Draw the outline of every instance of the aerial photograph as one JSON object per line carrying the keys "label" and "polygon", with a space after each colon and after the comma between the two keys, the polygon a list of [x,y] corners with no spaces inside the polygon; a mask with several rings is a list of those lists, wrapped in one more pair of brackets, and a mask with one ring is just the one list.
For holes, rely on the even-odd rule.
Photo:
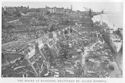
{"label": "aerial photograph", "polygon": [[25,78],[32,77],[37,77],[46,78],[53,77],[60,78],[64,77],[66,78],[70,77],[71,78],[75,77],[84,78],[123,78],[123,67],[122,63],[123,55],[123,14],[122,3],[106,2],[101,2],[99,3],[95,2],[91,3],[87,2],[2,2],[2,12],[1,16],[2,20],[2,25],[1,34],[2,32],[1,41],[2,42],[1,49],[1,78],[12,77],[27,77]]}

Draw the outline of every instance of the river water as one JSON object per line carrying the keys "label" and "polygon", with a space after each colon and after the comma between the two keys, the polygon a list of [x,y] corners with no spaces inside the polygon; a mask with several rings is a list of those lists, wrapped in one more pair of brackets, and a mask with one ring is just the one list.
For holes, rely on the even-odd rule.
{"label": "river water", "polygon": [[109,27],[115,29],[124,27],[123,26],[123,13],[121,12],[110,12],[110,13],[99,15],[93,17],[93,21],[95,22],[96,21],[101,21],[102,23],[102,21],[108,24]]}

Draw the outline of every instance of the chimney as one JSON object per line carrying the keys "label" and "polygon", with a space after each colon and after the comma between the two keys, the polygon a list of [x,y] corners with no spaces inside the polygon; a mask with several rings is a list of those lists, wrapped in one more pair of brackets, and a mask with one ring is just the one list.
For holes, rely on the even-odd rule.
{"label": "chimney", "polygon": [[70,7],[72,11],[72,4]]}

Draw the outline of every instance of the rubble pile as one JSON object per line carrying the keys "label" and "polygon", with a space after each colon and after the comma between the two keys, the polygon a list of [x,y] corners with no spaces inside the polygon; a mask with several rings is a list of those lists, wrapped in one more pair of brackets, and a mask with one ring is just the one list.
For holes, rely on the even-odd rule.
{"label": "rubble pile", "polygon": [[[117,59],[121,60],[122,56],[122,33],[121,35],[122,30],[118,29],[117,31],[111,31],[108,26],[105,23],[95,22],[92,21],[93,16],[102,14],[102,12],[93,12],[87,11],[88,13],[81,11],[81,12],[71,10],[73,9],[55,8],[51,8],[47,7],[40,10],[41,9],[27,9],[26,7],[25,14],[21,15],[17,14],[19,20],[14,20],[9,21],[9,17],[15,17],[5,9],[1,10],[3,11],[3,15],[2,17],[4,18],[3,23],[6,23],[2,25],[3,30],[2,33],[3,35],[2,40],[3,38],[2,47],[2,76],[5,77],[121,77],[122,75],[122,66],[121,68],[122,63],[120,63]],[[9,28],[10,37],[11,36],[10,40],[8,40],[8,33],[7,35]],[[118,42],[121,46],[117,47]],[[12,30],[10,29],[10,25],[11,25]],[[16,25],[17,22],[20,23]],[[9,13],[9,15],[6,13],[5,12]],[[9,16],[7,17],[4,16]]]}

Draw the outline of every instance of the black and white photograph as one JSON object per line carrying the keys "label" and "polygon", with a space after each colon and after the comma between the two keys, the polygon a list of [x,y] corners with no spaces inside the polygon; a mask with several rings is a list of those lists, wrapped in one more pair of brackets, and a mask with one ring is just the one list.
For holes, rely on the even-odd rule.
{"label": "black and white photograph", "polygon": [[11,2],[7,1],[3,1],[1,8],[1,35],[2,33],[1,40],[1,78],[28,78],[32,77],[37,78],[92,78],[123,78],[123,3],[121,2],[62,2],[54,2],[56,1],[50,2],[39,1],[29,2],[21,2],[15,1]]}

